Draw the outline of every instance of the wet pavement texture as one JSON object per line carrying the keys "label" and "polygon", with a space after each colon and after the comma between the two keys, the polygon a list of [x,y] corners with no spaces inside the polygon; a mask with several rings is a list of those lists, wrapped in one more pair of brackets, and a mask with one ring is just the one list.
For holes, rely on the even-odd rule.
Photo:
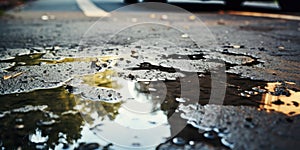
{"label": "wet pavement texture", "polygon": [[[1,16],[0,27],[0,95],[1,106],[0,111],[0,146],[9,149],[124,149],[133,148],[142,149],[150,145],[150,149],[284,149],[295,149],[299,143],[299,135],[300,71],[299,67],[300,21],[232,16],[222,12],[213,13],[205,12],[195,14],[205,23],[203,25],[195,24],[193,17],[177,14],[176,16],[165,13],[152,13],[142,12],[138,14],[126,12],[115,17],[105,18],[94,24],[97,18],[89,18],[73,13],[52,13],[26,12],[32,15],[17,12]],[[225,97],[221,104],[210,102],[214,69],[225,68],[226,82],[221,79],[213,82],[226,86]],[[188,37],[191,36],[170,26],[178,22],[184,25],[187,31],[191,32],[202,30],[201,45],[197,45]],[[146,15],[149,19],[162,21],[163,24],[144,24],[129,27],[115,34],[120,29],[136,22],[142,22]],[[115,124],[135,129],[158,128],[152,132],[129,132]],[[110,135],[127,135],[115,143],[109,140]],[[86,32],[93,23],[96,32]]]}

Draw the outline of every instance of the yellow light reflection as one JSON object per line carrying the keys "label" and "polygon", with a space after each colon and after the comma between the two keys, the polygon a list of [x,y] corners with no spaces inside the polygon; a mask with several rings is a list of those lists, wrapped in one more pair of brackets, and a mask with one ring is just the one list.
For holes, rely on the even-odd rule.
{"label": "yellow light reflection", "polygon": [[[299,108],[300,100],[300,92],[292,91],[294,90],[286,89],[290,92],[290,96],[283,95],[275,96],[270,93],[270,92],[274,92],[274,90],[276,87],[281,85],[281,83],[279,82],[275,82],[271,83],[268,83],[266,87],[265,87],[269,92],[263,95],[262,99],[262,103],[264,103],[260,105],[260,108],[265,110],[269,112],[271,111],[275,111],[283,113],[289,116],[292,116],[300,114],[300,106]],[[295,83],[287,82],[285,83],[288,84],[293,84]]]}

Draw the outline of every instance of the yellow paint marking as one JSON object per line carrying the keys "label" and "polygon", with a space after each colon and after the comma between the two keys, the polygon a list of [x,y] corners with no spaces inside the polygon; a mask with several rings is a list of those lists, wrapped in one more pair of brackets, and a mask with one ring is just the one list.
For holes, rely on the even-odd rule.
{"label": "yellow paint marking", "polygon": [[293,20],[300,21],[300,16],[287,15],[283,14],[277,14],[265,13],[255,12],[251,12],[235,11],[228,11],[227,13],[231,15],[238,15],[245,16],[260,17],[272,18],[276,19],[280,19]]}

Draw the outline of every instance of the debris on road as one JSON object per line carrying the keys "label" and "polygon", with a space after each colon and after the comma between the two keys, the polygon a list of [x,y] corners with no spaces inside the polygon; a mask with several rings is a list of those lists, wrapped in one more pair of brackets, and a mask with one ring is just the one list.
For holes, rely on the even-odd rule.
{"label": "debris on road", "polygon": [[23,72],[19,72],[14,74],[9,75],[5,75],[4,74],[3,79],[6,80],[17,77],[23,74]]}
{"label": "debris on road", "polygon": [[190,15],[189,18],[190,21],[194,21],[196,18],[196,16],[192,15]]}

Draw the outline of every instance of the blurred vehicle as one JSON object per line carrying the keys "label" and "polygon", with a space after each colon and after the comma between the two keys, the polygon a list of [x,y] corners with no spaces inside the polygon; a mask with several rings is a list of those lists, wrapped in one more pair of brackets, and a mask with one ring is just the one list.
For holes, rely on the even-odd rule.
{"label": "blurred vehicle", "polygon": [[[280,6],[282,10],[291,11],[300,11],[300,0],[247,0],[248,1],[264,1],[268,2],[277,1]],[[226,5],[230,8],[236,8],[240,7],[243,2],[246,1],[246,0],[224,0]],[[167,0],[142,0],[145,2],[167,2]],[[135,3],[139,2],[139,0],[124,0],[125,3]],[[210,1],[208,0],[200,0],[203,1]]]}

